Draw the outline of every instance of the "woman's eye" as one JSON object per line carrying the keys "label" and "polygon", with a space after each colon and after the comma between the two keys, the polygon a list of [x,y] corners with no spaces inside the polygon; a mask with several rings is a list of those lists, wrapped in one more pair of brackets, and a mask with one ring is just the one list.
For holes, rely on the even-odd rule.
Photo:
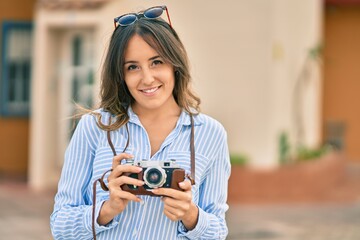
{"label": "woman's eye", "polygon": [[163,61],[159,60],[154,60],[153,63],[153,65],[158,65],[163,63]]}
{"label": "woman's eye", "polygon": [[129,65],[127,68],[127,70],[133,70],[137,69],[137,66],[135,65]]}

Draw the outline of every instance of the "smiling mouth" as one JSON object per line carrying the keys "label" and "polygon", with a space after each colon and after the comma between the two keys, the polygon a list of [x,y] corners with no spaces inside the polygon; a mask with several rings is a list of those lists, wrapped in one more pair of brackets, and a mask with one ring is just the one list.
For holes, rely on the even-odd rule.
{"label": "smiling mouth", "polygon": [[158,87],[148,88],[150,89],[145,89],[139,90],[144,93],[149,94],[156,92],[161,86],[156,86]]}

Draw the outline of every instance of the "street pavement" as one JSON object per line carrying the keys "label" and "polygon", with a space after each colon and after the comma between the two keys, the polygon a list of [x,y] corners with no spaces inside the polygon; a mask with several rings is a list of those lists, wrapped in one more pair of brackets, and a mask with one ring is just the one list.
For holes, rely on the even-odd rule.
{"label": "street pavement", "polygon": [[[360,199],[355,203],[319,204],[263,205],[247,205],[231,204],[226,216],[229,229],[229,234],[227,239],[232,240],[333,240],[360,240]],[[48,240],[52,239],[49,227],[49,216],[52,210],[54,193],[46,192],[32,192],[22,183],[4,183],[0,182],[0,239],[9,240]]]}
{"label": "street pavement", "polygon": [[360,240],[360,202],[351,204],[317,204],[299,205],[243,206],[231,206],[227,215],[229,231],[228,239],[235,240],[315,240]]}

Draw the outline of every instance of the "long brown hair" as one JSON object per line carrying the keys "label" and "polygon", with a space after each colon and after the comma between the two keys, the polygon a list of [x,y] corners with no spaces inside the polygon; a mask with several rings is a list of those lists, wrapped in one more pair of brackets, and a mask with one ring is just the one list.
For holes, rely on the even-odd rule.
{"label": "long brown hair", "polygon": [[165,61],[173,65],[175,72],[175,84],[173,92],[175,100],[180,107],[189,113],[194,114],[199,113],[200,100],[195,94],[191,88],[191,79],[187,54],[185,49],[182,43],[174,29],[170,27],[168,23],[161,19],[152,19],[140,18],[133,24],[125,27],[119,26],[115,29],[111,37],[103,67],[101,79],[100,92],[100,99],[101,97],[100,107],[109,112],[116,117],[116,121],[109,126],[102,123],[100,114],[93,113],[97,116],[99,127],[105,130],[116,130],[128,122],[129,118],[127,112],[129,107],[135,100],[131,95],[126,85],[124,78],[124,55],[129,41],[134,35],[138,35],[144,39]]}

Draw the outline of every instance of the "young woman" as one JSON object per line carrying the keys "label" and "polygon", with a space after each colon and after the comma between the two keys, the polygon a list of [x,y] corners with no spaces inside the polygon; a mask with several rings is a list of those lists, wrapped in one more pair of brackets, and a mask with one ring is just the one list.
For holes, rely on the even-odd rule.
{"label": "young woman", "polygon": [[[193,92],[190,85],[191,80],[186,52],[168,17],[169,23],[160,18],[164,10],[168,13],[165,6],[151,8],[137,14],[126,14],[114,19],[116,27],[110,41],[102,73],[100,108],[83,116],[78,125],[67,149],[63,169],[56,196],[54,210],[51,216],[51,230],[55,239],[128,239],[165,239],[225,239],[228,232],[225,219],[228,180],[230,173],[229,155],[225,130],[217,121],[199,112],[200,101]],[[124,190],[124,186],[130,186],[134,189],[139,189],[149,184],[149,180],[128,176],[132,174],[138,176],[146,170],[142,165],[138,166],[132,161],[153,165],[166,163],[185,170],[188,175],[194,175],[194,186],[186,178],[176,183],[177,187],[150,187],[146,195]],[[105,180],[103,188],[96,187],[96,182],[102,175]],[[170,182],[171,175],[164,179]],[[123,164],[128,158],[133,160]],[[110,169],[109,174],[103,174]]]}

